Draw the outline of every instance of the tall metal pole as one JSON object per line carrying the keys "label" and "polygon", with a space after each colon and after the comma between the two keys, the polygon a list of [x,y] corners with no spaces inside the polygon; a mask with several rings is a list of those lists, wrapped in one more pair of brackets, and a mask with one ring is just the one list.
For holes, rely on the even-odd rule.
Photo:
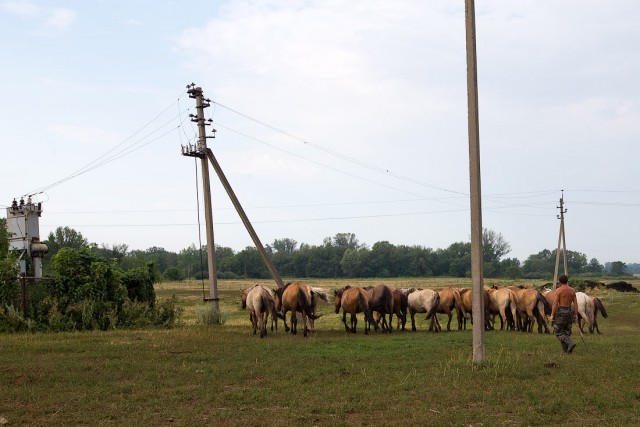
{"label": "tall metal pole", "polygon": [[[212,209],[208,163],[206,156],[201,156],[204,202],[206,228],[208,268],[210,292],[210,298],[213,302],[216,313],[219,313],[219,302],[217,284],[217,272],[215,254],[215,248],[213,228]],[[199,136],[198,141],[198,152],[202,153],[206,153],[208,149],[206,139],[204,112],[204,108],[208,107],[209,103],[203,101],[203,90],[199,87],[192,87],[188,92],[190,96],[196,100],[196,117],[191,120],[197,123]]]}
{"label": "tall metal pole", "polygon": [[465,0],[466,34],[467,73],[468,113],[470,191],[471,229],[471,257],[473,328],[473,362],[477,364],[485,362],[485,347],[484,330],[485,326],[484,311],[483,266],[481,188],[479,134],[479,125],[477,75],[475,12],[474,0]]}

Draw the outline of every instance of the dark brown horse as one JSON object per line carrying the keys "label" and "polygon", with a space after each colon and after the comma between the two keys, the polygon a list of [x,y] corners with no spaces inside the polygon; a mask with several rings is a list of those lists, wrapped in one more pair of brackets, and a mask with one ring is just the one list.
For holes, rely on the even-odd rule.
{"label": "dark brown horse", "polygon": [[[282,311],[285,325],[285,331],[297,334],[297,321],[296,312],[300,312],[302,316],[304,336],[306,337],[308,333],[307,318],[313,319],[317,319],[321,316],[316,316],[313,312],[313,298],[311,286],[295,282],[293,283],[289,282],[283,287],[274,290],[275,294],[276,307],[278,311]],[[291,329],[286,322],[286,313],[291,310]]]}
{"label": "dark brown horse", "polygon": [[[369,295],[364,289],[358,288],[353,288],[347,285],[344,288],[334,291],[334,295],[335,311],[337,315],[343,309],[342,320],[344,324],[346,332],[356,333],[357,319],[356,313],[363,313],[365,322],[364,334],[368,334],[372,324],[377,332],[378,326],[373,318],[369,303]],[[348,312],[351,316],[351,326],[349,327],[346,322],[346,316]]]}
{"label": "dark brown horse", "polygon": [[[392,332],[392,316],[394,312],[394,301],[391,289],[385,285],[378,285],[374,287],[370,286],[364,288],[369,295],[369,306],[371,310],[378,313],[378,318],[376,321],[376,325],[382,318],[382,323],[381,327],[383,331]],[[387,314],[389,316],[388,323],[386,318]]]}
{"label": "dark brown horse", "polygon": [[[398,290],[396,289],[392,289],[393,303],[393,309],[394,313],[397,317],[397,329],[406,330],[405,327],[407,318],[408,300],[407,296]],[[382,315],[378,314],[378,319],[375,319],[377,323]]]}

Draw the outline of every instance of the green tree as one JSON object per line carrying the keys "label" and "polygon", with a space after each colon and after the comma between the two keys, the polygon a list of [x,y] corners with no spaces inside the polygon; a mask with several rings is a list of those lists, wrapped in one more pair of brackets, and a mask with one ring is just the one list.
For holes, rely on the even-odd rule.
{"label": "green tree", "polygon": [[622,276],[626,274],[626,265],[624,262],[620,261],[616,261],[611,263],[611,267],[610,274],[613,276]]}
{"label": "green tree", "polygon": [[0,218],[0,259],[4,259],[8,255],[9,239],[9,234],[7,228],[6,222],[6,218]]}
{"label": "green tree", "polygon": [[599,262],[596,258],[592,258],[589,262],[588,266],[586,268],[586,272],[591,273],[598,274],[602,274],[604,268]]}
{"label": "green tree", "polygon": [[456,242],[449,246],[446,251],[449,259],[449,268],[448,275],[456,277],[466,277],[470,276],[471,262],[471,244],[467,242]]}

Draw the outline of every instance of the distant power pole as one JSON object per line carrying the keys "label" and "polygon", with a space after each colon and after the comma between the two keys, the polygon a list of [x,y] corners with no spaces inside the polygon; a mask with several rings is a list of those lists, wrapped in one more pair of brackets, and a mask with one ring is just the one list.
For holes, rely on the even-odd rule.
{"label": "distant power pole", "polygon": [[554,287],[557,287],[558,281],[559,262],[560,258],[561,244],[562,242],[562,250],[564,262],[564,274],[568,276],[568,267],[566,247],[566,240],[564,226],[564,214],[568,211],[564,207],[563,196],[562,192],[558,207],[560,211],[559,215],[557,217],[560,221],[560,229],[559,234],[558,245],[556,255],[556,260],[554,272]]}
{"label": "distant power pole", "polygon": [[475,15],[474,0],[465,0],[466,31],[467,75],[468,110],[469,158],[470,182],[471,239],[472,308],[473,324],[473,363],[485,363],[485,345],[484,330],[485,326],[484,311],[483,264],[482,225],[479,133],[476,40]]}

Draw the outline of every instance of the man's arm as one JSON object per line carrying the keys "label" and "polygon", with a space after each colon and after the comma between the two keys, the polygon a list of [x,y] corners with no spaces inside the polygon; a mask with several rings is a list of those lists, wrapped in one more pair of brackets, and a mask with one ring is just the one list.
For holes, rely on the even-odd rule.
{"label": "man's arm", "polygon": [[551,311],[550,321],[553,322],[555,315],[555,314],[557,310],[559,297],[558,292],[556,292],[554,299],[554,301],[552,307],[552,313]]}
{"label": "man's arm", "polygon": [[577,298],[575,292],[573,294],[573,302],[572,302],[574,306],[574,320],[576,324],[578,320],[578,305]]}

